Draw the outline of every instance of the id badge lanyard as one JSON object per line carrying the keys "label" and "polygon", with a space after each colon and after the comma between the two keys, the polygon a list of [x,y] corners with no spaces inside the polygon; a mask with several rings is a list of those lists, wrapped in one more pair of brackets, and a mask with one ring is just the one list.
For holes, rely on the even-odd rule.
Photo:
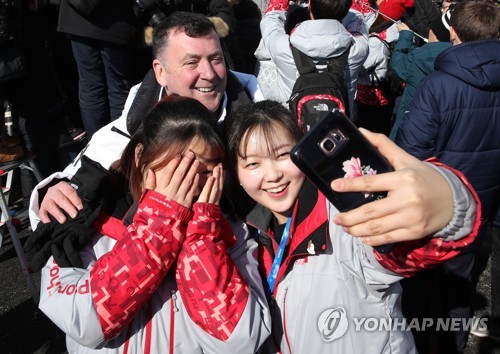
{"label": "id badge lanyard", "polygon": [[281,265],[284,253],[288,238],[289,238],[290,234],[291,216],[287,220],[276,254],[273,261],[270,273],[267,278],[267,281],[270,295],[273,293],[275,286],[276,279]]}

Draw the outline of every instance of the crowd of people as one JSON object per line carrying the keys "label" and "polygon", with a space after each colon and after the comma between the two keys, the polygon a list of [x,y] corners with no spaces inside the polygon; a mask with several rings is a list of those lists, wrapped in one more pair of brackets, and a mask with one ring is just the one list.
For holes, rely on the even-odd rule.
{"label": "crowd of people", "polygon": [[[74,98],[79,108],[71,112],[71,94],[61,87],[54,91],[65,104],[60,115],[74,118],[57,120],[73,140],[89,143],[61,173],[54,167],[46,179],[32,188],[29,212],[33,233],[25,245],[32,271],[41,271],[40,308],[66,335],[68,353],[306,353],[356,352],[381,353],[464,353],[470,327],[464,324],[472,317],[472,270],[476,250],[486,237],[492,240],[492,313],[486,325],[473,331],[487,335],[496,333],[499,321],[500,181],[500,74],[500,7],[492,0],[462,0],[438,4],[430,0],[312,0],[308,2],[232,0],[184,1],[90,1],[60,0],[57,27],[73,54]],[[312,59],[317,71],[331,70],[332,59],[345,57],[340,72],[346,94],[342,108],[394,168],[393,172],[332,180],[330,188],[339,193],[388,192],[386,197],[341,213],[291,161],[290,151],[306,132],[289,104],[299,72],[296,63],[296,50]],[[401,324],[405,318],[422,320],[436,317],[460,319],[464,325],[453,331],[412,331]],[[0,94],[7,100],[14,93],[6,89],[10,84],[31,89],[28,60],[22,73],[0,82]],[[360,319],[386,320],[397,325],[374,330],[356,325]],[[24,100],[13,100],[13,115],[31,117],[22,110]],[[37,13],[36,1],[23,1],[24,14]],[[138,52],[153,63],[138,69]],[[40,116],[50,111],[45,100],[30,108],[41,107]],[[63,75],[53,70],[57,89]],[[16,47],[3,36],[0,45]],[[440,295],[428,305],[429,293]],[[436,284],[436,292],[428,292],[429,284]],[[388,252],[377,247],[392,244]]]}

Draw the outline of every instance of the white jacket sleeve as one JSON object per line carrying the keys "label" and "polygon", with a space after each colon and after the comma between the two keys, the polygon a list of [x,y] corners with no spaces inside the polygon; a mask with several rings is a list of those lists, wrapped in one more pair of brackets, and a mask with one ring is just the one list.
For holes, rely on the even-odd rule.
{"label": "white jacket sleeve", "polygon": [[345,78],[349,99],[349,107],[354,107],[354,101],[356,96],[358,76],[363,67],[363,64],[367,58],[369,53],[368,34],[368,30],[362,14],[354,10],[350,10],[342,21],[342,23],[346,29],[353,37],[353,42],[350,49],[347,68],[344,72]]}
{"label": "white jacket sleeve", "polygon": [[287,101],[291,93],[292,88],[298,76],[298,74],[290,47],[290,39],[285,30],[284,24],[286,19],[286,11],[272,11],[265,14],[262,19],[260,25],[262,36],[262,41],[272,61],[276,65],[277,79],[277,87],[279,91],[275,98],[283,103]]}
{"label": "white jacket sleeve", "polygon": [[112,163],[120,158],[124,148],[129,141],[130,138],[112,130],[117,129],[128,135],[127,124],[127,116],[134,99],[141,84],[137,84],[131,89],[128,96],[121,116],[100,129],[93,135],[89,143],[75,160],[74,162],[67,166],[64,172],[73,176],[80,166],[80,157],[82,154],[87,156],[91,159],[101,164],[107,170]]}
{"label": "white jacket sleeve", "polygon": [[[392,251],[386,254],[377,253],[371,246],[363,244],[359,238],[355,238],[345,233],[331,222],[330,227],[334,249],[338,249],[337,256],[344,268],[354,273],[361,274],[367,284],[376,289],[385,288],[402,278],[411,276],[422,270],[433,267],[440,263],[457,255],[471,243],[476,236],[478,220],[476,212],[476,201],[474,196],[468,188],[454,172],[444,168],[430,165],[440,172],[447,181],[452,191],[454,206],[454,214],[449,224],[437,233],[421,239],[396,243]],[[337,211],[331,204],[327,203],[330,221]]]}
{"label": "white jacket sleeve", "polygon": [[100,129],[94,134],[91,140],[71,164],[66,167],[63,172],[57,172],[51,175],[35,186],[30,199],[29,216],[33,231],[40,220],[38,216],[39,208],[39,191],[48,185],[55,179],[71,179],[79,168],[81,164],[80,161],[82,155],[86,155],[91,159],[101,164],[104,168],[108,169],[111,164],[120,158],[123,151],[129,140],[129,138],[117,132],[113,131],[115,127],[124,133],[128,134],[126,126],[128,113],[139,88],[140,83],[131,89],[126,101],[122,114],[119,118]]}
{"label": "white jacket sleeve", "polygon": [[[90,277],[90,269],[95,260],[95,255],[93,255],[94,260],[89,265],[87,269],[73,268],[66,267],[61,269],[51,257],[41,272],[41,288],[39,308],[65,333],[75,341],[86,347],[92,348],[96,348],[104,342],[104,335],[101,329],[101,325],[96,312],[91,294]],[[89,256],[94,253],[89,245],[81,254],[85,253]]]}

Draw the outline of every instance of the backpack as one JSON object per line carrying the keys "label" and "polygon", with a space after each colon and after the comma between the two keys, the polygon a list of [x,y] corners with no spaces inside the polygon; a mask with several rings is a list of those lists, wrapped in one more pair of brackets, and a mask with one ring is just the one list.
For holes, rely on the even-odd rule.
{"label": "backpack", "polygon": [[[377,35],[373,33],[369,35],[369,41],[371,38],[375,38],[381,42],[385,46],[386,50],[387,61],[381,65],[385,65],[386,69],[384,77],[379,77],[376,73],[377,66],[368,69],[364,69],[370,79],[371,85],[373,87],[379,87],[387,98],[388,99],[394,101],[398,96],[402,95],[404,87],[402,82],[392,69],[392,57],[397,41],[394,41],[390,43],[385,40]],[[359,77],[363,76],[363,72],[361,72]]]}
{"label": "backpack", "polygon": [[317,65],[326,65],[325,70],[319,71],[311,58],[291,45],[293,57],[300,76],[295,82],[289,101],[288,99],[289,108],[296,118],[300,126],[307,131],[323,116],[325,111],[330,111],[336,108],[348,115],[348,105],[347,90],[344,78],[344,68],[346,67],[350,48],[347,48],[342,55],[329,60],[319,61]]}

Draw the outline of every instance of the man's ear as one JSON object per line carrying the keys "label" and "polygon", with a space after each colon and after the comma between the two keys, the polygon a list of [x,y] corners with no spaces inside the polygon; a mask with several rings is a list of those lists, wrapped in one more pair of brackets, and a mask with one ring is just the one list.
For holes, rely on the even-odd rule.
{"label": "man's ear", "polygon": [[162,63],[158,59],[154,59],[153,62],[153,69],[155,73],[156,79],[159,84],[166,89],[167,89],[167,74],[165,68]]}
{"label": "man's ear", "polygon": [[452,26],[450,26],[450,41],[453,45],[457,45],[462,43],[456,32]]}

